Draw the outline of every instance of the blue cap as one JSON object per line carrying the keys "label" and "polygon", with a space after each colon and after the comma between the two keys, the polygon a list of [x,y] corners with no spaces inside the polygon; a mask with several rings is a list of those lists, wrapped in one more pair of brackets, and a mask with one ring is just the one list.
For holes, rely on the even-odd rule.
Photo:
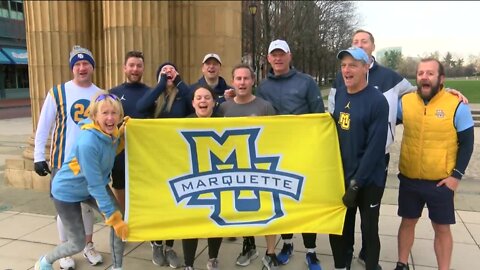
{"label": "blue cap", "polygon": [[369,58],[365,51],[362,49],[358,47],[351,47],[345,50],[341,50],[337,55],[337,59],[341,60],[345,55],[346,54],[350,55],[352,57],[356,60],[359,61],[364,61],[362,62],[367,63],[369,62]]}

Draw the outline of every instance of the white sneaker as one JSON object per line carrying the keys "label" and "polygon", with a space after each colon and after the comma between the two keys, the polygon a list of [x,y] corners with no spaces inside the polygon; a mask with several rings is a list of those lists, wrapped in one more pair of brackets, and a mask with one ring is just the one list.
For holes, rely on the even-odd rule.
{"label": "white sneaker", "polygon": [[103,261],[102,255],[96,251],[92,242],[89,242],[85,247],[83,252],[83,256],[87,259],[90,264],[94,266],[94,265],[101,264]]}
{"label": "white sneaker", "polygon": [[59,261],[60,269],[67,270],[74,270],[75,268],[75,263],[73,259],[73,258],[68,256],[68,257],[61,258]]}

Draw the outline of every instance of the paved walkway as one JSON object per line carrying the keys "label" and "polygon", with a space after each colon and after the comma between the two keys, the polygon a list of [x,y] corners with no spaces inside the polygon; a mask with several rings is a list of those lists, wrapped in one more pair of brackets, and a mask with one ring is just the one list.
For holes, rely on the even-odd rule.
{"label": "paved walkway", "polygon": [[[0,270],[13,269],[17,270],[32,269],[39,256],[50,250],[57,244],[58,238],[54,216],[55,211],[47,193],[30,190],[22,190],[4,186],[3,181],[4,159],[20,156],[32,132],[31,118],[15,118],[0,121]],[[456,197],[456,212],[457,224],[452,227],[454,238],[454,250],[452,268],[457,270],[472,269],[480,269],[480,207],[480,177],[476,177],[480,158],[478,144],[475,152],[467,178],[462,183]],[[380,230],[382,249],[380,258],[383,269],[393,269],[397,257],[396,236],[400,219],[396,214],[396,196],[399,188],[394,174],[389,177],[381,211]],[[433,231],[425,211],[417,227],[414,246],[410,257],[411,269],[421,270],[436,269],[436,263],[433,250]],[[151,249],[148,243],[127,243],[125,254],[125,269],[159,269],[151,263]],[[95,226],[94,240],[97,248],[104,256],[104,264],[94,267],[90,266],[80,254],[76,254],[77,269],[108,269],[111,265],[108,244],[108,228],[104,226],[97,215],[99,222]],[[236,242],[224,241],[219,256],[221,269],[261,269],[261,259],[256,259],[249,267],[236,267],[234,262],[242,247],[242,242],[240,238]],[[327,235],[319,235],[317,241],[317,250],[324,269],[333,269],[333,261]],[[280,269],[307,269],[304,262],[305,252],[300,234],[295,236],[294,241],[296,251],[290,263]],[[195,264],[196,269],[206,269],[208,252],[205,241],[200,241]],[[263,255],[265,251],[265,242],[263,237],[257,237],[258,254]],[[176,241],[174,248],[183,259],[182,250],[180,241]],[[355,249],[358,253],[360,236],[358,223],[356,237],[357,241]],[[363,269],[355,260],[352,270]],[[393,147],[392,156],[398,155],[398,149]],[[389,170],[395,172],[395,164]],[[281,247],[281,242],[277,246],[278,251]],[[476,134],[480,130],[476,127]]]}
{"label": "paved walkway", "polygon": [[[39,215],[10,211],[0,212],[0,265],[0,269],[32,269],[36,259],[41,255],[52,249],[57,243],[56,223],[53,216],[47,215]],[[471,269],[480,269],[480,213],[464,211],[456,211],[457,224],[452,227],[454,238],[454,249],[452,269],[462,270]],[[400,220],[396,214],[397,205],[381,205],[380,230],[382,249],[380,258],[383,269],[393,269],[396,259],[396,238],[398,225]],[[433,232],[429,221],[425,212],[417,227],[414,246],[410,258],[411,269],[421,270],[436,269],[436,263],[433,251]],[[151,249],[149,243],[127,243],[125,262],[125,269],[158,269],[151,261]],[[95,225],[94,239],[98,250],[103,254],[105,261],[101,266],[91,267],[80,254],[75,255],[78,270],[87,269],[107,269],[111,264],[108,243],[108,228],[99,223]],[[241,238],[234,242],[224,240],[219,255],[221,269],[243,269],[248,270],[261,269],[261,259],[256,259],[249,267],[237,267],[234,263],[236,258],[242,247]],[[289,264],[280,269],[306,269],[305,262],[305,252],[300,235],[295,235],[294,244],[296,251]],[[324,269],[334,269],[327,235],[318,235],[317,244],[317,250]],[[206,262],[208,258],[208,251],[204,240],[199,243],[195,265],[196,269],[206,269]],[[265,251],[265,242],[263,237],[256,237],[258,253],[263,255]],[[176,241],[174,248],[183,259],[180,241]],[[357,243],[355,249],[359,250],[359,228],[357,224],[356,235]],[[351,270],[364,269],[355,260]],[[277,251],[282,246],[277,245]]]}

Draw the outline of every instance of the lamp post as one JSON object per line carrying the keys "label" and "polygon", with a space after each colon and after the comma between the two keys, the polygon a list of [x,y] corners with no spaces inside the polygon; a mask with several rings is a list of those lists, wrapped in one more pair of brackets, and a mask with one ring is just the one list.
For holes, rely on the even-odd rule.
{"label": "lamp post", "polygon": [[[255,2],[251,2],[251,3],[249,6],[249,13],[251,14],[252,18],[252,59],[253,69],[257,74],[256,50],[255,52],[255,49],[256,45],[255,38],[255,17],[257,10],[257,4],[256,6]],[[257,81],[258,76],[256,76],[255,84]]]}

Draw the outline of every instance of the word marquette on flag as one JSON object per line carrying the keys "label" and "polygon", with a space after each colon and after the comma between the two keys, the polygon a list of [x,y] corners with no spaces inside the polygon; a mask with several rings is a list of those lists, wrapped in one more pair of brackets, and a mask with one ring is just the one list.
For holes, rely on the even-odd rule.
{"label": "word marquette on flag", "polygon": [[126,218],[130,231],[128,241],[143,241],[159,239],[178,239],[310,232],[341,234],[346,211],[341,199],[344,193],[343,172],[335,124],[329,113],[303,115],[219,118],[148,119],[131,119],[126,126],[126,191],[127,195]]}

